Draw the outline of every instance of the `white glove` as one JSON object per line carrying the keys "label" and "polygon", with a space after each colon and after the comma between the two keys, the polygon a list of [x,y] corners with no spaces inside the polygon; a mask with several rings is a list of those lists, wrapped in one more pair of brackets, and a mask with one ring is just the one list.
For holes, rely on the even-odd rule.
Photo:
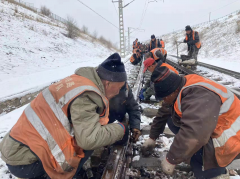
{"label": "white glove", "polygon": [[153,139],[149,138],[144,142],[144,144],[142,146],[141,150],[143,155],[146,156],[152,155],[151,154],[152,152],[155,147],[155,141]]}
{"label": "white glove", "polygon": [[165,157],[162,162],[161,164],[162,170],[165,174],[172,175],[174,171],[176,165],[171,164],[167,161],[166,157]]}

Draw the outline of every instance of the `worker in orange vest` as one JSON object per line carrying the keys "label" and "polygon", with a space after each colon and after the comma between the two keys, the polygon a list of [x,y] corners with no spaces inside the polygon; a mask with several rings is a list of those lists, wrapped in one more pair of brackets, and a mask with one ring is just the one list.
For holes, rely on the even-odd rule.
{"label": "worker in orange vest", "polygon": [[161,38],[160,40],[161,48],[165,48],[165,43]]}
{"label": "worker in orange vest", "polygon": [[149,52],[155,48],[160,48],[161,46],[160,42],[158,42],[160,41],[156,39],[155,35],[151,35],[151,41],[150,41],[148,50]]}
{"label": "worker in orange vest", "polygon": [[130,58],[130,62],[134,65],[136,65],[142,60],[141,57],[141,51],[138,49],[134,49],[134,53],[133,54]]}
{"label": "worker in orange vest", "polygon": [[172,175],[176,165],[184,162],[189,161],[196,178],[207,179],[230,179],[229,174],[225,167],[229,165],[234,159],[239,158],[240,150],[240,100],[228,89],[222,85],[198,75],[193,74],[181,77],[172,72],[166,67],[161,67],[153,72],[151,79],[154,84],[156,98],[163,98],[164,102],[153,121],[150,132],[150,138],[146,140],[142,147],[142,152],[147,155],[155,147],[155,141],[164,130],[166,123],[175,136],[174,140],[166,156],[162,162],[162,169],[164,173]]}
{"label": "worker in orange vest", "polygon": [[133,43],[133,49],[139,48],[138,47],[138,38],[136,38],[136,39]]}
{"label": "worker in orange vest", "polygon": [[184,43],[187,43],[188,47],[188,54],[189,58],[193,58],[193,59],[197,60],[198,52],[199,54],[199,49],[201,48],[201,44],[198,32],[197,31],[193,31],[191,27],[189,25],[185,27],[186,35],[185,40],[184,38]]}
{"label": "worker in orange vest", "polygon": [[157,62],[161,61],[165,63],[166,61],[167,55],[167,51],[165,49],[161,48],[155,48],[149,52],[145,55],[145,58],[154,58],[156,62]]}
{"label": "worker in orange vest", "polygon": [[[169,70],[177,74],[178,75],[179,73],[175,68],[168,64],[161,61],[158,62],[158,63],[152,58],[148,58],[142,63],[144,64],[144,68],[143,72],[144,74],[147,70],[151,73],[152,73],[160,67],[164,66],[168,68],[169,68]],[[152,80],[148,80],[145,84],[141,91],[140,92],[139,97],[141,101],[146,101],[150,100],[151,96],[155,95],[154,87],[152,82],[150,81]]]}
{"label": "worker in orange vest", "polygon": [[108,124],[109,120],[109,100],[118,94],[120,90],[125,84],[127,79],[127,75],[119,54],[116,53],[112,55],[96,68],[90,67],[83,67],[76,70],[74,74],[51,85],[40,93],[26,108],[16,123],[11,130],[2,140],[0,144],[1,157],[6,163],[10,172],[15,176],[21,178],[43,178],[47,176],[52,179],[71,179],[76,177],[87,158],[92,154],[93,150],[105,146],[110,145],[123,138],[125,131],[125,126],[121,123]]}

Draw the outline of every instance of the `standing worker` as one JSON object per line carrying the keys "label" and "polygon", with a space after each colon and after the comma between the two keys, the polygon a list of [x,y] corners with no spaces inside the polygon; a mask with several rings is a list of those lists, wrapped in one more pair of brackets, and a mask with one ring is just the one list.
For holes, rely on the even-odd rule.
{"label": "standing worker", "polygon": [[136,38],[136,39],[133,43],[133,49],[139,48],[138,47],[138,38]]}
{"label": "standing worker", "polygon": [[147,155],[154,148],[156,139],[163,133],[166,123],[171,131],[176,134],[173,142],[168,153],[162,162],[162,168],[164,173],[172,175],[176,165],[189,160],[196,179],[231,179],[225,167],[231,163],[240,153],[240,100],[229,90],[225,87],[215,82],[200,76],[194,74],[181,77],[172,72],[165,67],[161,67],[152,74],[152,79],[157,98],[163,98],[165,104],[158,112],[151,125],[150,138],[146,140],[142,147],[142,152]]}
{"label": "standing worker", "polygon": [[161,45],[159,41],[159,39],[158,41],[155,37],[155,35],[151,35],[151,40],[149,46],[148,52],[149,50],[149,52],[155,48],[158,48],[159,47],[160,49]]}
{"label": "standing worker", "polygon": [[53,84],[44,90],[30,103],[11,130],[3,139],[0,145],[1,157],[6,163],[10,172],[17,177],[22,178],[31,178],[40,179],[47,175],[53,179],[70,179],[75,178],[86,160],[92,154],[93,150],[108,145],[112,144],[124,137],[125,129],[124,125],[120,123],[108,124],[109,106],[109,100],[118,94],[120,90],[127,80],[127,75],[119,54],[116,53],[112,55],[96,68],[90,67],[85,67],[77,69],[74,74],[58,82]]}
{"label": "standing worker", "polygon": [[165,48],[165,43],[161,38],[160,40],[161,48]]}
{"label": "standing worker", "polygon": [[188,55],[190,59],[192,58],[196,60],[197,62],[197,58],[199,50],[201,47],[201,43],[199,37],[199,35],[197,31],[193,31],[191,27],[189,25],[185,27],[186,35],[185,40],[184,38],[184,43],[187,43],[188,47]]}

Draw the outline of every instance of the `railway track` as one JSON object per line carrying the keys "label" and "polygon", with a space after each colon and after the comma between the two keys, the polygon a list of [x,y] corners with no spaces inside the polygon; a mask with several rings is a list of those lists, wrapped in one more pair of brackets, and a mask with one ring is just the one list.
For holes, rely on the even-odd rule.
{"label": "railway track", "polygon": [[[206,72],[202,72],[201,70],[191,70],[184,67],[178,65],[178,63],[176,63],[170,60],[165,61],[174,67],[180,72],[183,74],[187,75],[188,74],[197,74],[204,77],[214,81],[222,85],[224,85],[231,91],[240,99],[240,89],[238,88],[228,87],[229,83],[227,82],[221,81],[221,79],[219,78],[212,78],[212,75],[210,75]],[[225,69],[211,65],[205,64],[207,63],[198,62],[198,66],[202,66],[216,71],[231,76],[235,78],[240,79],[240,73]],[[178,57],[173,55],[169,55],[178,59],[181,59]]]}
{"label": "railway track", "polygon": [[[140,141],[136,144],[131,143],[129,140],[126,146],[112,146],[104,149],[102,153],[99,157],[101,161],[96,170],[99,171],[99,176],[93,178],[110,179],[134,179],[138,178],[145,179],[143,178],[163,179],[161,178],[168,179],[194,179],[193,174],[189,165],[179,165],[176,167],[177,171],[174,176],[168,176],[162,173],[160,168],[161,159],[165,156],[167,151],[163,150],[165,144],[162,136],[157,141],[157,146],[154,153],[149,157],[146,158],[141,155],[140,149],[145,137],[147,139],[150,132],[150,124],[142,127],[142,134]],[[143,72],[143,61],[140,66],[133,66],[129,63],[127,64],[128,60],[123,63],[131,66],[131,72],[128,78],[128,82],[132,89],[135,98],[138,102],[138,96],[139,92],[142,87],[142,80],[146,80],[150,76],[144,77]],[[166,62],[174,67],[179,71],[181,75],[196,74],[206,77],[204,75],[186,68],[180,66],[172,61],[168,60]],[[165,139],[173,140],[172,138],[174,135],[166,129],[165,134]],[[229,89],[232,91],[240,98],[240,92]],[[235,169],[235,166],[239,166],[240,162],[230,167],[230,169]],[[138,161],[133,159],[138,156]]]}

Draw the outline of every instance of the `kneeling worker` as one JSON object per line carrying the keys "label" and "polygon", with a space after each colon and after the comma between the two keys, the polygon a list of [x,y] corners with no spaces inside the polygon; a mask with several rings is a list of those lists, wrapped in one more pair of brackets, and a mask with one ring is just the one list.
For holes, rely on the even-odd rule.
{"label": "kneeling worker", "polygon": [[142,145],[142,153],[153,149],[155,145],[155,141],[164,130],[166,124],[176,135],[168,153],[162,162],[162,168],[164,173],[172,175],[176,165],[182,162],[189,161],[196,178],[200,179],[231,179],[225,167],[231,163],[240,153],[240,100],[230,91],[225,87],[215,82],[194,74],[181,77],[171,72],[167,67],[161,67],[152,74],[152,78],[157,98],[163,98],[168,108],[161,107],[153,121],[150,132],[150,138]]}
{"label": "kneeling worker", "polygon": [[97,69],[92,67],[85,67],[77,69],[74,74],[50,86],[44,90],[30,103],[9,133],[5,136],[0,144],[1,157],[6,163],[10,172],[15,176],[21,178],[42,178],[46,175],[53,179],[72,179],[77,175],[87,158],[92,154],[92,150],[108,145],[112,144],[124,137],[125,129],[124,125],[120,123],[112,124],[108,124],[109,106],[109,100],[119,93],[120,90],[127,80],[127,76],[125,70],[124,65],[121,61],[119,54],[115,53],[102,63]]}
{"label": "kneeling worker", "polygon": [[166,61],[167,55],[167,51],[165,49],[161,48],[156,48],[152,50],[144,56],[146,57],[144,58],[154,58],[156,62],[157,62],[161,61],[165,63]]}
{"label": "kneeling worker", "polygon": [[[141,114],[140,109],[138,104],[134,98],[132,91],[128,84],[126,83],[121,89],[118,95],[117,95],[110,100],[109,123],[114,123],[117,119],[119,122],[123,122],[125,118],[126,113],[128,114],[129,118],[129,123],[130,129],[132,133],[132,141],[135,143],[138,139],[141,134],[140,129],[141,118]],[[128,138],[128,130],[126,126],[126,132],[122,140],[122,141],[117,142],[117,144],[125,144]]]}
{"label": "kneeling worker", "polygon": [[141,53],[139,49],[138,48],[135,52],[135,54],[134,52],[130,59],[130,61],[133,65],[137,65],[140,61],[141,63]]}
{"label": "kneeling worker", "polygon": [[[144,64],[144,68],[143,72],[145,73],[147,70],[152,73],[158,68],[161,67],[165,66],[166,67],[171,71],[177,74],[178,75],[179,73],[175,68],[168,64],[164,63],[161,61],[157,63],[153,58],[148,58],[143,62]],[[154,86],[153,82],[151,82],[151,79],[147,81],[144,86],[140,92],[140,93],[139,97],[141,101],[145,101],[150,100],[151,96],[154,95],[155,95]]]}

